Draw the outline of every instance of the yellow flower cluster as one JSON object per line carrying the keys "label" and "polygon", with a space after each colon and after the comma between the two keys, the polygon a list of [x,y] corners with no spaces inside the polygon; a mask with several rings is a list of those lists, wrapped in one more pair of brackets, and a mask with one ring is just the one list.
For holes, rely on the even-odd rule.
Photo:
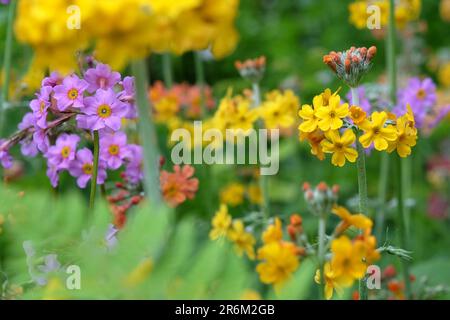
{"label": "yellow flower cluster", "polygon": [[[326,299],[331,299],[334,290],[340,293],[343,288],[350,287],[355,281],[365,277],[367,266],[380,258],[380,254],[376,249],[376,238],[371,234],[372,222],[369,218],[361,214],[352,215],[348,210],[342,207],[335,207],[332,212],[341,218],[341,223],[337,226],[333,235],[336,237],[331,243],[331,260],[325,263],[324,268],[324,291]],[[363,233],[352,240],[346,235],[341,235],[349,226],[353,226],[363,231]],[[320,284],[322,280],[320,270],[316,271],[315,281]]]}
{"label": "yellow flower cluster", "polygon": [[299,98],[294,94],[292,90],[288,90],[281,92],[278,90],[274,90],[266,94],[266,99],[260,107],[260,116],[264,122],[265,128],[270,129],[287,129],[292,127],[296,121],[296,114],[298,111],[299,103]]}
{"label": "yellow flower cluster", "polygon": [[369,117],[359,106],[350,106],[346,103],[341,104],[341,97],[336,93],[332,94],[327,88],[323,93],[314,97],[312,105],[303,105],[298,114],[303,121],[299,126],[300,140],[307,140],[311,147],[312,154],[323,160],[326,152],[332,154],[332,164],[341,167],[345,165],[346,161],[355,162],[359,154],[354,147],[356,140],[356,133],[359,137],[359,142],[365,148],[369,148],[373,145],[376,150],[391,152],[396,151],[402,158],[411,155],[411,147],[416,144],[417,136],[417,130],[415,126],[414,115],[408,105],[408,113],[398,118],[391,113],[374,111]]}
{"label": "yellow flower cluster", "polygon": [[274,224],[268,226],[268,227],[262,236],[263,246],[258,249],[257,256],[258,260],[263,260],[257,265],[256,270],[260,277],[261,282],[273,285],[276,291],[280,289],[282,285],[286,282],[299,266],[298,248],[294,243],[283,240],[283,233],[280,219],[276,218]]}
{"label": "yellow flower cluster", "polygon": [[89,49],[94,45],[96,58],[111,65],[115,69],[121,69],[130,59],[144,57],[152,51],[181,53],[191,50],[200,50],[210,47],[214,55],[219,58],[233,52],[238,40],[238,34],[234,26],[234,22],[239,4],[239,0],[231,0],[218,2],[214,0],[119,0],[115,1],[105,0],[19,0],[15,29],[15,33],[18,40],[29,45],[34,49],[35,55],[31,71],[41,73],[49,69],[64,73],[76,69],[76,52]]}
{"label": "yellow flower cluster", "polygon": [[[367,27],[367,23],[370,16],[371,12],[367,10],[369,6],[377,6],[380,10],[380,24],[383,28],[387,25],[389,12],[389,0],[359,0],[352,2],[349,6],[349,11],[350,15],[349,20],[356,28],[363,29]],[[402,0],[396,1],[395,12],[395,17],[398,28],[403,28],[407,23],[418,19],[421,9],[421,0]]]}
{"label": "yellow flower cluster", "polygon": [[238,219],[233,220],[231,216],[229,215],[227,206],[225,204],[221,204],[219,209],[214,216],[212,220],[212,229],[210,232],[209,236],[211,240],[217,240],[223,238],[225,238],[234,243],[236,251],[241,256],[245,253],[252,261],[255,257],[254,246],[256,241],[252,234],[246,231],[242,220]]}
{"label": "yellow flower cluster", "polygon": [[448,62],[447,62],[440,67],[438,73],[439,83],[440,81],[441,85],[447,88],[450,88],[450,61]]}
{"label": "yellow flower cluster", "polygon": [[223,203],[233,207],[240,205],[244,202],[245,195],[251,203],[256,204],[261,204],[262,200],[260,187],[256,184],[250,184],[246,186],[241,183],[234,182],[228,185],[223,188],[220,193],[220,199],[221,203]]}

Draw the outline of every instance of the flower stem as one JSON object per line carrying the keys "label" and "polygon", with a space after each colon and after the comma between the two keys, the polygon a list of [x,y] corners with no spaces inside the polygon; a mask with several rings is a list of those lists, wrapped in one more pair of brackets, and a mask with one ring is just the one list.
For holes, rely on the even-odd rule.
{"label": "flower stem", "polygon": [[[365,151],[363,147],[359,141],[359,133],[357,136],[356,145],[358,154],[357,163],[358,188],[359,192],[359,209],[360,213],[368,215],[368,202],[367,181],[366,174],[365,155]],[[366,281],[365,277],[359,280],[359,294],[360,300],[367,300],[368,296]],[[352,101],[353,105],[359,106],[359,96],[357,88],[351,88]]]}
{"label": "flower stem", "polygon": [[200,52],[196,51],[194,53],[195,62],[196,82],[196,83],[199,88],[200,92],[200,99],[201,114],[202,116],[205,112],[205,94],[204,90],[205,82],[205,75],[204,66]]}
{"label": "flower stem", "polygon": [[318,232],[318,254],[319,266],[320,274],[321,292],[320,297],[324,298],[325,296],[325,277],[324,273],[325,257],[325,251],[326,229],[326,219],[323,214],[319,217]]}
{"label": "flower stem", "polygon": [[173,81],[172,64],[172,58],[169,52],[162,54],[162,59],[163,75],[165,86],[170,89],[173,85]]}
{"label": "flower stem", "polygon": [[158,180],[159,176],[158,163],[158,144],[155,129],[151,117],[151,109],[150,102],[147,96],[148,79],[147,66],[145,60],[138,60],[132,62],[131,66],[132,72],[135,78],[136,86],[136,100],[139,116],[140,114],[138,127],[144,155],[143,158],[144,182],[144,187],[147,197],[157,208],[161,203],[161,198]]}
{"label": "flower stem", "polygon": [[[388,67],[390,86],[390,94],[392,105],[396,105],[397,77],[396,54],[396,36],[395,13],[395,0],[390,0],[389,17],[388,40]],[[404,205],[404,192],[403,163],[401,158],[397,156],[396,162],[397,188],[397,198],[398,202],[397,211],[397,218],[400,230],[400,244],[402,248],[407,250],[409,249],[407,241],[407,228],[408,222]],[[411,286],[409,276],[409,262],[405,260],[402,260],[403,270],[403,275],[405,286],[405,291],[407,299],[411,299]]]}
{"label": "flower stem", "polygon": [[5,104],[8,100],[9,85],[10,79],[10,73],[12,56],[13,34],[13,27],[14,17],[17,0],[11,0],[9,7],[7,20],[6,33],[5,47],[3,59],[3,72],[4,76],[0,99],[0,135],[2,134],[5,120],[5,111],[6,107]]}
{"label": "flower stem", "polygon": [[[261,211],[264,218],[268,219],[270,215],[270,206],[268,196],[269,191],[268,180],[268,176],[264,175],[259,175],[259,185],[261,192],[261,196],[262,200],[261,205]],[[252,82],[253,98],[253,107],[255,108],[259,106],[261,101],[261,94],[260,87],[258,82]],[[260,123],[259,125],[262,129],[263,125],[264,124]]]}
{"label": "flower stem", "polygon": [[99,134],[97,130],[93,130],[94,144],[94,153],[93,166],[93,170],[91,180],[90,201],[90,209],[92,210],[94,207],[96,193],[97,185],[98,168],[99,156]]}
{"label": "flower stem", "polygon": [[384,219],[386,206],[385,202],[386,202],[388,182],[389,170],[389,156],[386,152],[381,154],[380,171],[380,175],[378,189],[378,196],[379,206],[376,215],[376,220],[375,224],[376,226],[376,230],[375,234],[377,239],[381,239],[383,234],[384,223]]}

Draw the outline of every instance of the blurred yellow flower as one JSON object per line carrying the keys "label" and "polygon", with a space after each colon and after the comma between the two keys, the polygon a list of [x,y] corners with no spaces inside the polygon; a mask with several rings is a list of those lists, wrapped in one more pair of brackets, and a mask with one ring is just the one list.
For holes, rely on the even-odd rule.
{"label": "blurred yellow flower", "polygon": [[244,198],[245,188],[241,183],[232,183],[228,185],[220,192],[220,197],[221,203],[223,203],[234,207],[239,205],[243,203]]}
{"label": "blurred yellow flower", "polygon": [[338,235],[345,231],[348,227],[353,226],[359,229],[368,230],[372,230],[373,223],[371,219],[360,213],[358,214],[351,214],[345,207],[337,206],[333,208],[332,212],[342,219],[341,223],[336,227],[335,233]]}
{"label": "blurred yellow flower", "polygon": [[246,231],[245,230],[244,225],[242,221],[238,219],[233,222],[231,230],[228,232],[228,236],[229,240],[233,242],[235,245],[236,250],[239,256],[242,256],[244,252],[252,261],[255,257],[254,246],[256,241],[252,234]]}
{"label": "blurred yellow flower", "polygon": [[155,122],[160,123],[166,123],[170,121],[176,117],[178,113],[179,109],[179,104],[176,98],[171,96],[167,96],[154,103],[153,107],[154,111],[154,116]]}
{"label": "blurred yellow flower", "polygon": [[254,204],[261,204],[263,199],[262,198],[261,188],[256,184],[250,184],[247,188],[247,195],[250,202]]}
{"label": "blurred yellow flower", "polygon": [[404,158],[410,155],[412,151],[411,148],[416,145],[418,130],[412,125],[410,120],[409,120],[407,115],[398,118],[396,122],[396,126],[395,127],[397,131],[396,138],[394,141],[389,141],[389,144],[387,150],[390,153],[396,150],[399,156]]}
{"label": "blurred yellow flower", "polygon": [[294,125],[299,104],[299,99],[291,90],[287,90],[283,92],[277,91],[270,92],[266,97],[268,99],[259,107],[261,116],[267,129],[289,128]]}
{"label": "blurred yellow flower", "polygon": [[269,225],[262,235],[262,239],[265,244],[268,244],[272,242],[280,242],[282,239],[282,233],[281,220],[277,217],[276,216],[274,224]]}
{"label": "blurred yellow flower", "polygon": [[367,267],[363,260],[364,256],[363,243],[359,241],[352,243],[350,239],[346,236],[342,236],[332,241],[331,246],[332,257],[331,264],[331,268],[339,282],[346,287],[352,285],[354,280],[361,279],[365,274]]}
{"label": "blurred yellow flower", "polygon": [[128,287],[134,287],[144,282],[149,276],[149,275],[153,269],[153,263],[152,259],[148,258],[146,258],[136,266],[136,268],[131,271],[126,277],[124,280],[124,285]]}
{"label": "blurred yellow flower", "polygon": [[212,225],[213,229],[210,231],[209,236],[211,240],[216,240],[220,238],[228,236],[231,226],[232,222],[232,218],[231,217],[228,213],[228,209],[226,205],[225,204],[221,204],[219,209],[216,213],[212,220]]}
{"label": "blurred yellow flower", "polygon": [[[440,67],[438,73],[439,82],[440,82],[442,86],[449,88],[450,86],[450,62],[447,62]],[[449,3],[449,8],[450,6],[450,1]]]}
{"label": "blurred yellow flower", "polygon": [[[342,294],[343,292],[342,284],[340,283],[339,282],[339,278],[336,277],[336,273],[333,271],[329,262],[327,262],[324,266],[324,273],[325,283],[324,290],[325,298],[328,300],[332,298],[334,289],[338,294]],[[317,284],[321,284],[322,282],[321,275],[321,271],[316,269],[316,273],[314,279]]]}

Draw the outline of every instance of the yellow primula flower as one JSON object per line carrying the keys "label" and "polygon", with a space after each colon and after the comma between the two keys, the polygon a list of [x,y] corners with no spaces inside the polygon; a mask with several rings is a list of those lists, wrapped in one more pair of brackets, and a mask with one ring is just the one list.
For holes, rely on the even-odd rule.
{"label": "yellow primula flower", "polygon": [[266,244],[258,250],[258,259],[263,261],[257,265],[256,270],[260,277],[261,282],[274,285],[275,290],[278,291],[285,282],[291,277],[292,273],[296,271],[299,265],[299,260],[295,252],[295,246],[291,243],[275,242],[271,242]]}
{"label": "yellow primula flower", "polygon": [[245,291],[244,291],[240,298],[240,300],[262,300],[262,298],[260,294],[257,291],[249,289]]}
{"label": "yellow primula flower", "polygon": [[308,140],[309,143],[311,148],[311,154],[315,155],[319,160],[324,160],[325,156],[325,155],[322,148],[321,143],[325,138],[324,133],[318,129],[312,132],[308,133],[306,133],[300,132],[300,141],[307,140]]}
{"label": "yellow primula flower", "polygon": [[298,129],[302,132],[309,133],[315,131],[318,127],[319,119],[316,115],[316,111],[323,106],[323,99],[321,95],[319,95],[314,97],[313,102],[313,106],[305,104],[301,108],[298,114],[304,121],[299,125]]}
{"label": "yellow primula flower", "polygon": [[364,256],[363,243],[358,241],[353,243],[347,236],[344,235],[332,241],[331,246],[332,257],[331,262],[331,267],[336,277],[343,286],[347,287],[353,284],[353,281],[360,279],[365,275],[367,266],[363,261]]}
{"label": "yellow primula flower", "polygon": [[338,235],[345,231],[345,230],[351,226],[353,226],[359,229],[366,230],[372,230],[373,223],[371,219],[360,213],[358,214],[351,214],[345,207],[337,206],[333,208],[332,212],[342,219],[341,223],[336,227],[335,235]]}
{"label": "yellow primula flower", "polygon": [[377,242],[376,237],[370,234],[370,230],[366,229],[363,233],[357,237],[354,241],[359,244],[355,247],[362,251],[359,253],[363,258],[367,265],[369,265],[380,259],[380,253],[377,249]]}
{"label": "yellow primula flower", "polygon": [[323,106],[319,108],[316,112],[316,116],[319,120],[318,127],[323,131],[336,130],[342,127],[343,123],[342,117],[343,119],[349,114],[349,108],[347,103],[340,105],[340,97],[337,95],[332,95],[329,100],[329,106],[325,107]]}
{"label": "yellow primula flower", "polygon": [[388,142],[396,140],[397,136],[395,128],[391,125],[384,127],[385,124],[388,118],[387,112],[380,112],[374,111],[371,116],[371,121],[366,120],[358,126],[365,132],[359,139],[359,140],[364,148],[368,148],[374,142],[375,149],[379,151],[387,150],[388,146]]}
{"label": "yellow primula flower", "polygon": [[412,151],[411,148],[416,145],[416,141],[418,137],[417,134],[418,132],[416,128],[412,125],[410,120],[408,118],[408,114],[398,118],[396,122],[397,136],[394,141],[389,141],[389,145],[387,151],[390,153],[396,150],[400,157],[406,157],[410,155]]}
{"label": "yellow primula flower", "polygon": [[352,106],[349,111],[350,111],[350,117],[353,121],[353,123],[357,125],[363,122],[366,118],[366,112],[360,107],[356,106]]}
{"label": "yellow primula flower", "polygon": [[228,234],[229,240],[233,242],[235,245],[236,250],[239,256],[243,256],[244,251],[248,258],[252,260],[255,258],[254,246],[256,241],[252,234],[248,232],[246,232],[242,220],[234,220],[232,227]]}
{"label": "yellow primula flower", "polygon": [[209,236],[211,240],[216,240],[222,237],[224,237],[228,236],[232,222],[232,218],[231,217],[228,213],[228,209],[226,205],[225,204],[221,204],[219,209],[216,213],[212,220],[212,225],[213,229],[210,231]]}
{"label": "yellow primula flower", "polygon": [[154,103],[154,110],[155,114],[154,116],[155,122],[160,123],[164,123],[168,122],[177,116],[179,109],[179,102],[177,98],[172,96],[168,96],[162,98],[158,101]]}
{"label": "yellow primula flower", "polygon": [[282,230],[281,221],[277,216],[275,219],[275,223],[268,226],[266,230],[264,232],[262,236],[263,243],[267,244],[273,242],[280,242],[282,239]]}
{"label": "yellow primula flower", "polygon": [[220,197],[221,203],[229,205],[234,207],[239,205],[243,203],[244,200],[245,188],[241,183],[231,183],[223,189],[220,193]]}
{"label": "yellow primula flower", "polygon": [[332,163],[333,165],[341,167],[345,165],[346,159],[351,162],[355,162],[358,156],[357,151],[350,146],[356,141],[356,137],[351,129],[346,129],[341,137],[338,131],[329,131],[325,133],[326,140],[322,140],[321,145],[324,153],[332,153]]}
{"label": "yellow primula flower", "polygon": [[266,129],[288,128],[292,127],[295,123],[296,115],[299,103],[299,99],[291,90],[287,90],[282,93],[277,90],[271,92],[266,95],[267,100],[261,105],[260,110],[260,115],[264,121]]}
{"label": "yellow primula flower", "polygon": [[[449,88],[450,86],[450,62],[448,62],[439,68],[438,75],[439,82],[440,82],[442,86]],[[450,1],[448,1],[449,5],[449,9],[450,7]],[[450,13],[450,8],[449,11]]]}
{"label": "yellow primula flower", "polygon": [[[340,296],[343,292],[343,289],[341,284],[339,282],[339,278],[336,277],[336,273],[333,271],[329,262],[327,262],[324,266],[325,283],[324,290],[325,298],[328,300],[332,298],[334,289]],[[314,279],[317,284],[321,284],[322,282],[321,275],[321,271],[316,269],[316,273]]]}
{"label": "yellow primula flower", "polygon": [[363,29],[367,27],[367,22],[368,18],[367,7],[368,5],[366,1],[355,1],[349,5],[349,9],[350,15],[349,19],[350,23],[354,25],[355,27],[359,29]]}

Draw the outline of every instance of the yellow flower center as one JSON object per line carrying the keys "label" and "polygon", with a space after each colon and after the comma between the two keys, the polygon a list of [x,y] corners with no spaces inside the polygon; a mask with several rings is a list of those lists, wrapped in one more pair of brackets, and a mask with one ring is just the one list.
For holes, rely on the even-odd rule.
{"label": "yellow flower center", "polygon": [[332,119],[336,117],[336,113],[333,111],[332,110],[329,114],[330,118],[332,118]]}
{"label": "yellow flower center", "polygon": [[40,107],[40,112],[43,113],[45,108],[45,103],[42,101],[41,100]]}
{"label": "yellow flower center", "polygon": [[102,118],[108,118],[111,114],[111,107],[109,105],[103,104],[98,107],[97,112],[98,116]]}
{"label": "yellow flower center", "polygon": [[110,145],[108,149],[108,150],[111,156],[112,155],[116,155],[118,154],[120,149],[118,145]]}
{"label": "yellow flower center", "polygon": [[380,128],[376,127],[372,129],[373,135],[379,135],[380,133]]}
{"label": "yellow flower center", "polygon": [[68,91],[67,95],[69,99],[74,100],[78,97],[78,90],[74,88],[73,88]]}
{"label": "yellow flower center", "polygon": [[341,143],[335,143],[335,148],[339,151],[343,149],[344,145]]}
{"label": "yellow flower center", "polygon": [[416,95],[419,100],[423,100],[426,96],[426,93],[424,89],[420,89],[418,90]]}
{"label": "yellow flower center", "polygon": [[84,165],[83,163],[82,170],[83,172],[88,175],[91,175],[93,171],[93,165],[90,163],[85,163]]}
{"label": "yellow flower center", "polygon": [[63,158],[67,158],[70,154],[71,149],[70,148],[69,146],[66,146],[61,149],[61,154]]}

